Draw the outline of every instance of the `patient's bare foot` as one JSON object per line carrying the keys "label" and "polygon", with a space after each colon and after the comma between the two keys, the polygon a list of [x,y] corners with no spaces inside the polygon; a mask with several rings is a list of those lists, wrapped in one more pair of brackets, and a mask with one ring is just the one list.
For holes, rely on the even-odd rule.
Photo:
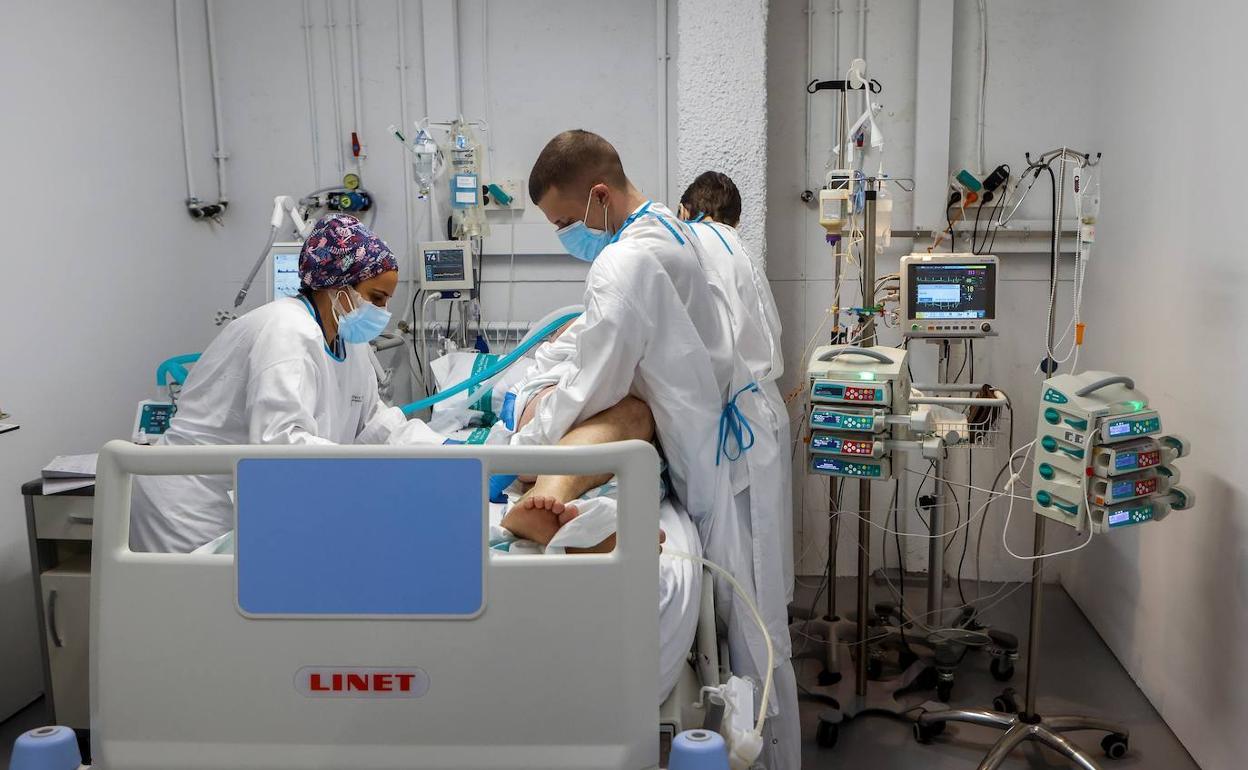
{"label": "patient's bare foot", "polygon": [[564,503],[554,496],[531,494],[520,501],[516,507],[520,507],[545,510],[555,514],[558,518],[560,525],[565,524],[578,514],[578,507],[573,503]]}
{"label": "patient's bare foot", "polygon": [[530,494],[520,500],[506,515],[500,524],[518,537],[545,545],[552,539],[559,528],[578,513],[578,508],[573,504],[566,504],[551,496]]}

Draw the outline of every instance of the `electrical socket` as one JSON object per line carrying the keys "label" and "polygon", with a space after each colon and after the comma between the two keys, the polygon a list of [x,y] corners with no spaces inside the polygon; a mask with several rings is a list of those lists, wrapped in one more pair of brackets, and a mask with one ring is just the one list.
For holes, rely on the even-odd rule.
{"label": "electrical socket", "polygon": [[519,211],[524,209],[527,195],[525,179],[493,179],[485,182],[483,186],[493,184],[499,187],[512,199],[509,205],[505,206],[500,205],[494,200],[494,196],[486,190],[483,195],[484,207],[486,211]]}

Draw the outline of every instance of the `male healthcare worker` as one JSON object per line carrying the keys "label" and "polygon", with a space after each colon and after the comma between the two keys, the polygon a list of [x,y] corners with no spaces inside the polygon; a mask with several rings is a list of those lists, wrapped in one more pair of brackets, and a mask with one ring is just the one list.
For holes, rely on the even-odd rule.
{"label": "male healthcare worker", "polygon": [[782,535],[782,581],[788,602],[793,600],[794,572],[790,418],[777,382],[783,371],[780,318],[763,264],[748,251],[737,230],[742,208],[740,193],[733,180],[721,172],[707,171],[697,177],[682,194],[678,215],[688,223],[706,251],[706,262],[723,280],[732,309],[733,328],[738,350],[763,394],[766,407],[764,424],[751,425],[756,435],[765,429],[774,436],[774,441],[757,442],[746,457],[750,472],[751,506],[761,511],[775,512],[774,526],[779,527]]}
{"label": "male healthcare worker", "polygon": [[[390,317],[385,307],[398,286],[398,261],[384,242],[358,221],[346,215],[330,215],[319,220],[304,244],[298,261],[302,292],[296,297],[277,299],[233,321],[210,344],[192,370],[179,397],[177,412],[159,443],[174,446],[241,444],[326,444],[381,443],[406,420],[401,411],[380,402],[377,380],[364,345],[383,331]],[[200,476],[139,476],[134,480],[130,546],[139,551],[188,552],[232,529],[231,477],[204,474]]]}
{"label": "male healthcare worker", "polygon": [[[649,405],[675,493],[696,522],[709,558],[729,566],[744,585],[752,588],[776,648],[774,715],[767,723],[763,760],[767,767],[784,769],[800,767],[800,732],[787,626],[787,603],[780,581],[756,581],[761,563],[779,563],[779,533],[774,529],[763,553],[758,553],[748,527],[748,487],[734,489],[731,458],[740,456],[741,445],[724,448],[719,431],[725,404],[730,402],[748,418],[760,419],[762,398],[751,386],[751,376],[735,350],[728,300],[716,274],[703,266],[704,254],[690,230],[665,207],[646,199],[627,179],[616,150],[602,138],[587,131],[568,131],[555,137],[541,152],[529,177],[530,196],[555,227],[567,252],[591,263],[584,297],[585,313],[555,345],[574,345],[565,358],[550,356],[547,370],[535,372],[534,381],[549,375],[555,387],[525,394],[537,404],[517,403],[517,412],[531,415],[512,440],[519,444],[554,444],[579,421],[609,409],[630,394]],[[733,672],[751,676],[761,684],[766,672],[766,646],[751,616],[729,591],[717,586],[717,606],[727,623]],[[541,511],[513,510],[509,516],[539,516]]]}

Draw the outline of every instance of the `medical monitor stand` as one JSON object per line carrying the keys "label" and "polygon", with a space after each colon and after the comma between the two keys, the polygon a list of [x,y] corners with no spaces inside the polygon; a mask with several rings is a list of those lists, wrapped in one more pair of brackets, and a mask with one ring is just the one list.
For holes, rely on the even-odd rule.
{"label": "medical monitor stand", "polygon": [[[1029,628],[1026,657],[1027,671],[1023,709],[1017,713],[972,709],[956,709],[923,712],[914,724],[915,738],[921,743],[927,743],[942,732],[947,722],[960,722],[998,728],[1005,731],[979,764],[979,770],[995,770],[1003,764],[1013,750],[1026,741],[1036,741],[1048,746],[1074,762],[1085,770],[1099,770],[1099,766],[1088,753],[1065,737],[1065,733],[1080,731],[1098,731],[1106,733],[1100,745],[1108,757],[1118,759],[1125,755],[1129,745],[1129,734],[1125,726],[1098,718],[1073,715],[1040,716],[1036,709],[1038,683],[1040,630],[1042,619],[1044,554],[1047,518],[1035,513]],[[1052,350],[1055,334],[1055,313],[1049,312],[1048,349]],[[1055,278],[1057,267],[1055,262],[1050,264],[1051,280]],[[1008,690],[996,703],[1007,702]],[[1060,259],[1060,251],[1055,249],[1054,260]]]}

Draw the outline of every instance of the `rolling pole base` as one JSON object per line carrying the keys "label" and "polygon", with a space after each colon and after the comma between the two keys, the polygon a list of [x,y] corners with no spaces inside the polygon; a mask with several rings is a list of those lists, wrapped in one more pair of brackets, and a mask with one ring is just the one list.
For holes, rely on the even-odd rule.
{"label": "rolling pole base", "polygon": [[1120,759],[1127,753],[1129,736],[1125,727],[1101,719],[1081,716],[1029,716],[1004,712],[972,709],[950,709],[924,712],[915,723],[915,738],[921,743],[929,743],[944,730],[945,725],[950,722],[959,722],[1000,729],[1004,732],[978,766],[979,770],[993,770],[999,768],[1013,750],[1026,741],[1034,741],[1046,745],[1072,761],[1074,765],[1085,770],[1101,770],[1100,766],[1088,753],[1065,737],[1065,733],[1087,730],[1107,733],[1101,744],[1106,755],[1112,759]]}

